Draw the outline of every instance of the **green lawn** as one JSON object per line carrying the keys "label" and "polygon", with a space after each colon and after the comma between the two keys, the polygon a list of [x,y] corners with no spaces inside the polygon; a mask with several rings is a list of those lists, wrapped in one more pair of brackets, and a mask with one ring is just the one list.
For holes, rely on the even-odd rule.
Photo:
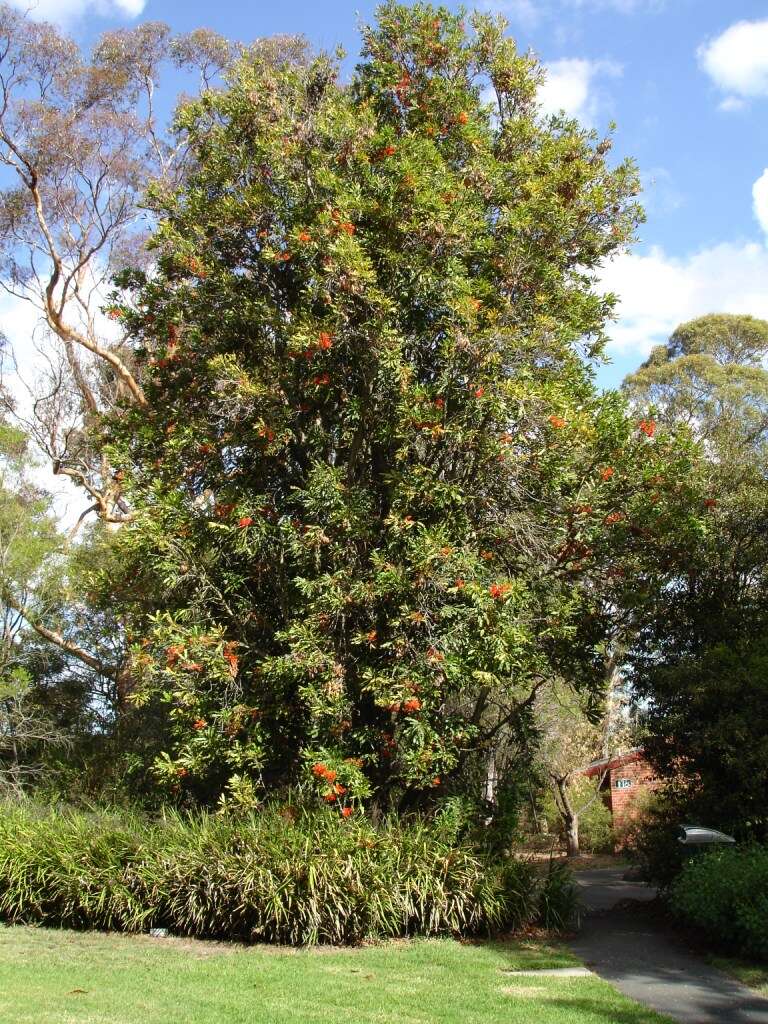
{"label": "green lawn", "polygon": [[736,978],[744,984],[768,997],[768,964],[761,964],[732,957],[712,956],[708,959],[714,966]]}
{"label": "green lawn", "polygon": [[358,949],[317,949],[302,951],[94,933],[0,926],[0,1019],[5,1024],[258,1024],[518,1024],[669,1024],[668,1020],[627,1000],[602,981],[592,978],[513,977],[510,969],[570,965],[575,959],[561,947],[532,942],[468,944],[446,940],[399,942]]}

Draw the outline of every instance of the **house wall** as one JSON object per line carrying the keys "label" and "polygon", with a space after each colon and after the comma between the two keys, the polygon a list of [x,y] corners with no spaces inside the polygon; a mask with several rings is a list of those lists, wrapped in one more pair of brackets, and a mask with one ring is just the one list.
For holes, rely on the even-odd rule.
{"label": "house wall", "polygon": [[631,820],[633,805],[640,794],[656,787],[657,783],[650,766],[643,758],[637,757],[630,762],[611,767],[607,778],[610,788],[609,806],[612,814],[614,828],[620,829]]}

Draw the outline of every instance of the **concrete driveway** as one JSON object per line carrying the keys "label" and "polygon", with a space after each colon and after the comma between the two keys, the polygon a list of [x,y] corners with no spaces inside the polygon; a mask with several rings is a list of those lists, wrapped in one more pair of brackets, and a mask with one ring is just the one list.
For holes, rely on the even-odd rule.
{"label": "concrete driveway", "polygon": [[583,872],[576,876],[586,907],[581,930],[570,946],[592,970],[628,996],[684,1024],[768,1024],[768,1001],[706,963],[679,937],[668,932],[653,913],[641,905],[655,898],[655,891],[639,883],[622,880],[623,869],[608,868]]}

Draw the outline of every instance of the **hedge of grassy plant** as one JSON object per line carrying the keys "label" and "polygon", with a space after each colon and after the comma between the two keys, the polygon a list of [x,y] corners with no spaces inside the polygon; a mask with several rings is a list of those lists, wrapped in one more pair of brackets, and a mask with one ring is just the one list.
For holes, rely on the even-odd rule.
{"label": "hedge of grassy plant", "polygon": [[675,913],[687,922],[703,930],[718,946],[752,957],[768,961],[768,848],[758,845],[741,848],[727,848],[711,851],[696,857],[686,864],[670,887],[670,902]]}
{"label": "hedge of grassy plant", "polygon": [[567,918],[567,896],[561,893],[562,883],[539,878],[530,864],[509,859],[498,860],[431,823],[392,820],[374,828],[363,816],[342,820],[332,813],[282,812],[276,807],[245,817],[167,813],[155,821],[137,814],[45,809],[23,802],[0,806],[0,916],[8,921],[127,931],[166,927],[174,934],[293,944],[358,942],[365,939],[414,935],[471,934],[517,929],[537,920],[540,910],[549,921],[560,903]]}

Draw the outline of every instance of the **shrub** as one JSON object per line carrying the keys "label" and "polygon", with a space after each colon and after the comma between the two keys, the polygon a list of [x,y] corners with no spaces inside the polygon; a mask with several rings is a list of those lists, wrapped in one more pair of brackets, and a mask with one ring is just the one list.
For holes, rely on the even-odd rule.
{"label": "shrub", "polygon": [[471,934],[518,929],[538,919],[543,892],[545,918],[555,920],[553,884],[538,879],[531,864],[511,859],[497,859],[468,840],[446,840],[444,825],[413,819],[391,819],[375,827],[360,815],[341,820],[337,814],[275,806],[243,817],[167,812],[154,822],[137,814],[44,809],[24,803],[5,806],[0,813],[0,916],[11,921],[135,931],[161,926],[183,935],[293,944],[358,942],[366,939],[414,935]]}
{"label": "shrub", "polygon": [[539,901],[538,924],[552,931],[564,931],[578,922],[582,904],[581,898],[570,869],[563,863],[550,860],[549,869],[543,881]]}
{"label": "shrub", "polygon": [[670,902],[675,913],[684,920],[701,929],[718,944],[733,951],[768,961],[768,932],[765,927],[768,916],[768,848],[760,845],[751,847],[718,849],[696,856],[685,865],[670,888]]}

